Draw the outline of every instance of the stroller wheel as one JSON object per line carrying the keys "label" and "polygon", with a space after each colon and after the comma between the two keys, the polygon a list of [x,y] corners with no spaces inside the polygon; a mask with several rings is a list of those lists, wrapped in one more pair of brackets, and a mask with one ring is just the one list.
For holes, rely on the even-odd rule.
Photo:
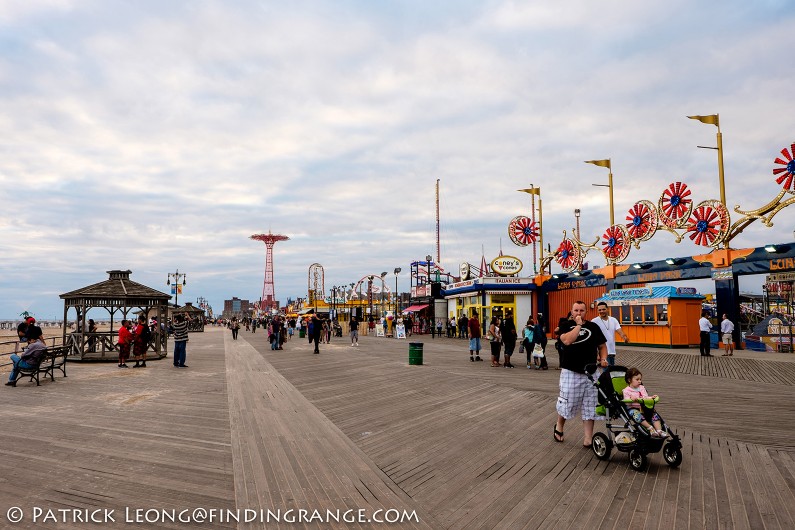
{"label": "stroller wheel", "polygon": [[600,432],[595,434],[592,439],[592,449],[596,457],[601,460],[609,460],[612,449],[612,441],[604,434]]}
{"label": "stroller wheel", "polygon": [[673,468],[677,467],[681,464],[682,460],[682,454],[681,449],[670,444],[666,444],[663,448],[663,456],[665,461],[669,466]]}
{"label": "stroller wheel", "polygon": [[648,466],[648,460],[647,455],[634,448],[629,454],[630,465],[632,469],[636,471],[641,472],[646,470]]}

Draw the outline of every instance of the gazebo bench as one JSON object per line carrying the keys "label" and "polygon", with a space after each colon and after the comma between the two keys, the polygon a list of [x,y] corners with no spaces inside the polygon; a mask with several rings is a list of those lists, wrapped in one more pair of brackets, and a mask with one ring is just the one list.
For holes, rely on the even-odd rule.
{"label": "gazebo bench", "polygon": [[66,376],[66,360],[68,348],[64,346],[55,346],[47,349],[47,352],[38,365],[34,365],[30,367],[19,367],[16,379],[12,382],[14,387],[18,381],[24,377],[28,377],[30,381],[36,380],[37,387],[40,385],[39,374],[44,374],[44,377],[49,376],[54,383],[54,374],[55,370],[60,370],[65,378]]}

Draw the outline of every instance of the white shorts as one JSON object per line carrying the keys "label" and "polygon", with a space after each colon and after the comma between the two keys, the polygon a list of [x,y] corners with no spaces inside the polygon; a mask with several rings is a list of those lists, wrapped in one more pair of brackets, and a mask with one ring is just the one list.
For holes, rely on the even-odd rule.
{"label": "white shorts", "polygon": [[[567,420],[575,417],[578,410],[581,410],[581,415],[583,420],[605,419],[603,416],[596,416],[595,409],[598,403],[597,396],[597,390],[594,385],[585,374],[578,373],[562,368],[560,376],[560,393],[557,400],[556,409],[559,415]],[[598,377],[599,371],[593,377]]]}
{"label": "white shorts", "polygon": [[733,338],[731,333],[726,333],[728,334],[723,334],[723,338],[722,342],[725,344],[730,344],[733,342]]}

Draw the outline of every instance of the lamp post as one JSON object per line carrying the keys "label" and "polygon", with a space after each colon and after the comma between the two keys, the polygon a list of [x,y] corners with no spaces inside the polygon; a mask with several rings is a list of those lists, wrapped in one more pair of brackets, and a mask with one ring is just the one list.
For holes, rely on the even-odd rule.
{"label": "lamp post", "polygon": [[374,275],[368,275],[368,309],[369,317],[373,317],[372,294],[372,290]]}
{"label": "lamp post", "polygon": [[700,148],[717,150],[718,158],[720,197],[721,203],[726,206],[724,175],[723,150],[722,145],[722,134],[720,131],[718,114],[712,115],[704,115],[686,116],[690,119],[698,120],[703,123],[715,125],[718,129],[717,134],[717,147],[701,146],[696,146]]}
{"label": "lamp post", "polygon": [[178,268],[175,273],[167,273],[167,285],[171,285],[171,279],[174,278],[175,288],[175,307],[178,307],[178,297],[180,290],[179,282],[182,278],[182,286],[186,285],[186,273],[179,273]]}
{"label": "lamp post", "polygon": [[395,313],[395,317],[397,317],[399,311],[399,307],[398,284],[398,276],[401,271],[401,267],[397,267],[394,269],[395,279]]}
{"label": "lamp post", "polygon": [[575,208],[574,213],[576,220],[576,233],[577,239],[581,239],[580,232],[580,217],[581,211],[580,209],[576,209]]}
{"label": "lamp post", "polygon": [[[584,162],[608,168],[609,172],[607,185],[601,184],[593,184],[593,186],[602,187],[609,187],[610,224],[611,228],[615,224],[614,215],[613,181],[613,179],[610,159],[604,159],[602,160],[594,160],[586,161]],[[578,237],[579,239],[579,232]]]}
{"label": "lamp post", "polygon": [[385,311],[384,297],[385,285],[385,280],[384,282],[385,277],[388,273],[385,271],[380,274],[381,280],[381,310],[382,316]]}

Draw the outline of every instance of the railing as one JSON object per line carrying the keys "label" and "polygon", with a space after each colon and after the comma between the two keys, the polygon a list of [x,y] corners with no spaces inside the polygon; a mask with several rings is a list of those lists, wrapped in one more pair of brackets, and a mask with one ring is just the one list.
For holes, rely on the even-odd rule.
{"label": "railing", "polygon": [[[13,354],[19,355],[27,344],[23,341],[22,343],[17,340],[8,340],[0,342],[0,371],[4,372],[9,370],[13,363],[9,357]],[[49,348],[62,345],[61,336],[45,338],[45,342]],[[4,368],[9,367],[7,370]]]}

